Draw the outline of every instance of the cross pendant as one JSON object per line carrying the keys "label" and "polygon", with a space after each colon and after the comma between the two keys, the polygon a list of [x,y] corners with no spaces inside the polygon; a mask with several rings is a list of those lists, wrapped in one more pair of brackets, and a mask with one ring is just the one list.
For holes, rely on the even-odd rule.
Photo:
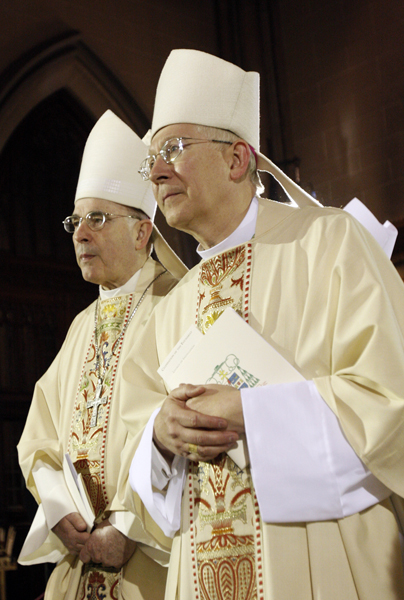
{"label": "cross pendant", "polygon": [[90,428],[96,427],[98,418],[98,410],[101,405],[105,405],[109,399],[105,397],[103,398],[101,397],[102,393],[103,384],[100,378],[96,387],[96,392],[95,397],[92,401],[87,401],[86,409],[93,408],[92,416],[90,423]]}

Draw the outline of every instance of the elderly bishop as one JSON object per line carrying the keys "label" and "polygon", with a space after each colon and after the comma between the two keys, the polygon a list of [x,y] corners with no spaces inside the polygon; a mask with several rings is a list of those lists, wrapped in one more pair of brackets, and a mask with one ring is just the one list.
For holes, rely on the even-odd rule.
{"label": "elderly bishop", "polygon": [[[139,170],[152,182],[158,204],[170,225],[191,234],[198,241],[201,260],[156,308],[143,333],[147,347],[139,341],[130,352],[121,372],[134,400],[124,413],[133,436],[130,482],[136,494],[122,481],[122,501],[139,515],[139,498],[164,532],[174,538],[165,600],[401,600],[404,596],[404,581],[400,549],[400,521],[395,518],[404,496],[404,288],[401,279],[374,237],[344,210],[321,207],[259,151],[259,76],[213,56],[187,49],[172,51],[161,73],[156,96],[149,153]],[[236,310],[254,335],[260,336],[301,376],[298,380],[271,372],[269,360],[265,386],[253,387],[214,384],[206,376],[190,381],[186,373],[178,389],[162,384],[159,367],[193,324],[209,339],[210,331],[221,325],[226,306]],[[276,176],[295,203],[288,204],[260,198],[258,170],[267,170]],[[156,408],[141,439],[137,429],[136,404],[145,405]],[[240,436],[248,450],[249,460],[234,459],[233,445]],[[245,350],[258,362],[258,349],[251,343]],[[202,359],[213,368],[208,351]]]}
{"label": "elderly bishop", "polygon": [[[185,272],[185,267],[167,245],[153,224],[156,206],[150,186],[144,183],[137,171],[137,162],[146,155],[147,148],[134,132],[111,111],[107,111],[98,121],[89,135],[84,152],[76,194],[73,214],[64,220],[64,229],[72,235],[77,261],[85,280],[99,285],[99,298],[75,318],[60,351],[49,369],[37,383],[27,422],[18,447],[20,464],[29,489],[40,506],[19,558],[21,564],[56,562],[44,596],[48,600],[75,600],[87,598],[122,599],[163,598],[165,580],[164,551],[156,550],[153,533],[146,535],[136,518],[123,508],[115,495],[120,466],[120,454],[127,434],[119,414],[120,390],[120,368],[126,354],[144,327],[153,308]],[[73,500],[63,468],[67,456],[84,483],[94,515],[94,526],[88,526]],[[160,262],[156,262],[150,255],[153,243]]]}

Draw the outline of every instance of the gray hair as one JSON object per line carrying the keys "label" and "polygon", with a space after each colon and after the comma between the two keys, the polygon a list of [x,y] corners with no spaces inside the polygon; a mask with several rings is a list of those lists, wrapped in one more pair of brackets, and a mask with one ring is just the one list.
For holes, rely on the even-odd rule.
{"label": "gray hair", "polygon": [[[128,209],[130,214],[137,217],[140,220],[151,220],[149,216],[146,213],[139,209],[131,206],[126,205],[122,205],[124,206]],[[153,242],[152,241],[153,232],[152,232],[146,245],[145,250],[147,254],[150,254]]]}
{"label": "gray hair", "polygon": [[[241,138],[228,130],[207,126],[198,125],[197,129],[208,137],[222,141],[234,142]],[[250,180],[256,191],[257,196],[264,192],[265,188],[261,180],[256,164],[256,160],[250,146],[250,154],[248,166],[246,172]]]}
{"label": "gray hair", "polygon": [[137,216],[140,220],[146,220],[144,219],[151,220],[149,216],[144,212],[141,210],[134,207],[127,207],[130,208],[133,214]]}

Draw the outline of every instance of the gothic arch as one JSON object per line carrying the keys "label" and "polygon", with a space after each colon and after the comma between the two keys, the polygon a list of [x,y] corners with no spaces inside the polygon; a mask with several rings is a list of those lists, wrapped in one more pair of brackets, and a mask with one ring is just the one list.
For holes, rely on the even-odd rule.
{"label": "gothic arch", "polygon": [[139,135],[143,135],[148,129],[148,120],[133,99],[112,73],[102,63],[81,40],[80,33],[70,32],[40,44],[12,63],[0,76],[0,153],[12,133],[28,113],[44,99],[63,88],[70,92],[96,120],[109,108],[134,128]]}

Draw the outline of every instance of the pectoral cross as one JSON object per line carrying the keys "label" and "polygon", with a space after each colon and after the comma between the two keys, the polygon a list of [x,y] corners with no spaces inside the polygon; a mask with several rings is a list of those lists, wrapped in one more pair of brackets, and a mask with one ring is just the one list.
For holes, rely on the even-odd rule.
{"label": "pectoral cross", "polygon": [[102,393],[103,383],[101,379],[98,379],[98,383],[96,387],[96,394],[94,399],[88,402],[87,400],[86,409],[93,408],[92,417],[91,416],[90,427],[92,428],[97,426],[98,414],[98,409],[100,405],[104,405],[108,402],[108,398],[104,397],[104,398],[101,397]]}

